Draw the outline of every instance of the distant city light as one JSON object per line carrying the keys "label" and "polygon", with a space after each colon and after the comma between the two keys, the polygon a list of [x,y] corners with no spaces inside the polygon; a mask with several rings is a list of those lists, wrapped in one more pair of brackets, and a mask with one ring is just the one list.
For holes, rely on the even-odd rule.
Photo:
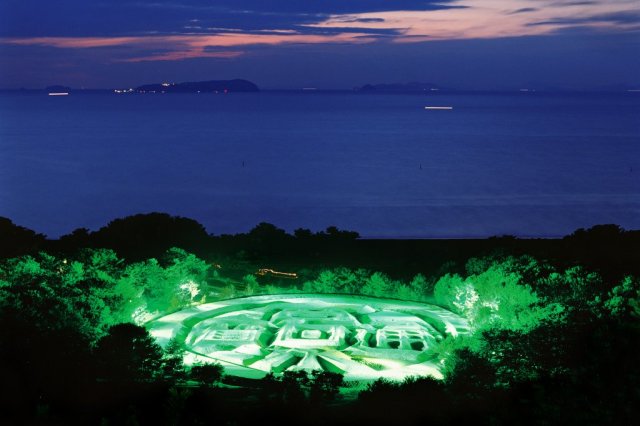
{"label": "distant city light", "polygon": [[256,274],[261,276],[270,275],[278,277],[288,278],[292,278],[294,279],[298,278],[298,277],[297,273],[281,272],[266,268],[262,268],[257,271]]}

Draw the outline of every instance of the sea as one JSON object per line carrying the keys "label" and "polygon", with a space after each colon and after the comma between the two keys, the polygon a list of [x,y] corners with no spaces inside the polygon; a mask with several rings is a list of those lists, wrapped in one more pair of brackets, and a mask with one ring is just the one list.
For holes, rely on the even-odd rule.
{"label": "sea", "polygon": [[[0,93],[0,216],[54,238],[82,227],[95,231],[113,219],[139,213],[160,212],[193,218],[214,235],[247,232],[261,222],[271,223],[290,232],[300,227],[320,231],[330,226],[359,232],[363,238],[478,238],[503,235],[526,237],[556,237],[599,224],[617,224],[626,229],[640,229],[640,93],[450,92],[407,93],[309,92],[264,91],[259,93],[196,94],[77,94],[63,95]],[[424,109],[435,106],[453,109]]]}

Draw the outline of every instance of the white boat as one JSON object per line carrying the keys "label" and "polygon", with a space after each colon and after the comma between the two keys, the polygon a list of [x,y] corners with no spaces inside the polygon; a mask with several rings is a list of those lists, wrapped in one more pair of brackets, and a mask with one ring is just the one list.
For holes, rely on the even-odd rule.
{"label": "white boat", "polygon": [[451,106],[425,106],[425,110],[451,110],[454,108]]}
{"label": "white boat", "polygon": [[70,94],[67,92],[51,92],[47,94],[50,96],[66,96]]}

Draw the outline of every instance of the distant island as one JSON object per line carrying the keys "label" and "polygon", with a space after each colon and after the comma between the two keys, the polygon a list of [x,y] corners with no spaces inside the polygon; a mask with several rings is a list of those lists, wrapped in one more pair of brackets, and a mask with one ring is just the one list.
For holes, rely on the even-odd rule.
{"label": "distant island", "polygon": [[[268,92],[275,91],[330,92],[375,93],[384,93],[411,94],[443,91],[447,92],[488,93],[538,92],[557,93],[640,93],[640,84],[623,84],[577,88],[572,88],[531,84],[525,84],[517,86],[507,86],[499,88],[462,88],[447,86],[442,86],[427,82],[410,82],[406,83],[390,83],[366,84],[348,89],[320,89],[313,87],[307,87],[292,89],[264,89]],[[59,84],[50,85],[44,88],[0,88],[0,94],[55,94],[59,93],[78,94],[104,94],[163,93],[202,93],[259,92],[263,91],[253,82],[242,79],[216,80],[194,82],[184,82],[180,83],[166,82],[133,86],[105,88],[92,88],[76,87]]]}
{"label": "distant island", "polygon": [[134,91],[140,93],[186,93],[217,92],[223,93],[232,92],[258,92],[259,89],[257,85],[249,81],[241,79],[235,79],[231,80],[218,80],[195,82],[171,83],[161,83],[144,85],[137,87]]}
{"label": "distant island", "polygon": [[357,88],[354,90],[361,92],[412,92],[435,91],[441,90],[442,88],[432,83],[410,82],[408,83],[375,84],[367,84]]}

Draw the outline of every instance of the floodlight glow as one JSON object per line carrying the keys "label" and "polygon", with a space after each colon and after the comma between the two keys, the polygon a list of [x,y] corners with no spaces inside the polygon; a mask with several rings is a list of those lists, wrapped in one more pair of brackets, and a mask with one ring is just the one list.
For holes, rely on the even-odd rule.
{"label": "floodlight glow", "polygon": [[292,295],[288,294],[248,297],[201,305],[162,317],[148,324],[151,335],[164,347],[174,338],[185,347],[185,364],[217,362],[224,366],[226,374],[250,378],[261,378],[270,372],[278,374],[288,370],[322,370],[344,374],[345,380],[374,380],[380,378],[400,380],[410,376],[429,376],[442,379],[442,363],[433,356],[433,349],[444,336],[456,336],[469,333],[467,320],[435,305],[359,296],[331,295]]}

